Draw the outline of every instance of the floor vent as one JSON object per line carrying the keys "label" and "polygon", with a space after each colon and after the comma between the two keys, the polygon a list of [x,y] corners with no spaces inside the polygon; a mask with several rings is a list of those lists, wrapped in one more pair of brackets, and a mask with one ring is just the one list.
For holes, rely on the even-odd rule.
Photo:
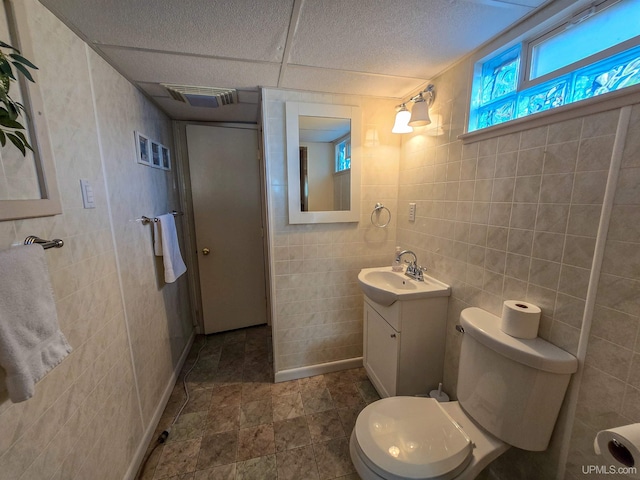
{"label": "floor vent", "polygon": [[217,108],[225,105],[238,104],[237,92],[235,89],[208,87],[203,87],[167,84],[162,85],[174,99],[190,105],[196,107]]}

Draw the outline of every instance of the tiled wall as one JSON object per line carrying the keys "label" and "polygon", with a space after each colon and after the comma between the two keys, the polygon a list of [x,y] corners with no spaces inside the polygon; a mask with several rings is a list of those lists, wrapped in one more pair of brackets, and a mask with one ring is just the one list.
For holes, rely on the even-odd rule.
{"label": "tiled wall", "polygon": [[[443,130],[416,129],[413,134],[403,136],[398,203],[398,244],[416,251],[420,262],[429,268],[429,274],[451,285],[444,383],[446,391],[455,394],[460,337],[455,328],[461,309],[476,305],[499,316],[504,299],[523,299],[540,306],[543,312],[539,335],[575,355],[578,345],[593,254],[618,118],[618,109],[534,128],[481,141],[463,143],[456,138],[463,130],[468,98],[470,62],[463,62],[434,80],[437,96],[432,112],[441,116]],[[639,108],[635,107],[610,233],[600,283],[596,313],[586,361],[585,374],[578,405],[578,419],[571,444],[571,461],[582,464],[585,455],[593,465],[593,439],[597,428],[640,421],[638,374],[633,372],[640,359],[635,352],[638,321],[639,256],[637,227],[628,228],[638,219],[640,198],[638,158]],[[492,465],[493,474],[499,479],[554,478],[560,464],[561,435],[556,435],[546,453],[534,454],[513,449]],[[417,202],[416,222],[408,222],[408,202]],[[560,433],[571,426],[571,421],[556,428]]]}
{"label": "tiled wall", "polygon": [[[145,424],[149,422],[189,337],[192,330],[186,275],[174,283],[165,284],[163,280],[164,270],[161,259],[153,255],[151,225],[144,226],[134,220],[143,216],[154,216],[180,209],[175,169],[169,173],[134,163],[131,156],[136,153],[132,148],[133,130],[139,130],[165,145],[172,145],[170,124],[165,117],[104,61],[96,55],[91,54],[91,68],[106,177],[109,193],[116,246],[120,264],[125,307],[127,312],[130,340]],[[113,121],[128,108],[132,110],[126,121]],[[183,217],[178,216],[174,218],[179,228]]]}
{"label": "tiled wall", "polygon": [[[139,130],[167,145],[171,145],[170,121],[35,0],[27,0],[35,53],[34,62],[40,67],[38,84],[42,90],[64,213],[58,216],[0,223],[0,248],[6,248],[32,234],[47,238],[63,238],[64,248],[46,250],[60,325],[75,351],[37,385],[35,397],[24,403],[13,404],[0,393],[0,479],[80,478],[123,479],[151,419],[192,332],[185,278],[167,287],[158,282],[158,265],[151,251],[151,228],[134,221],[142,215],[153,216],[177,207],[174,174],[135,164],[134,130]],[[78,179],[89,179],[95,191],[96,209],[83,209]]]}
{"label": "tiled wall", "polygon": [[640,105],[633,105],[610,221],[589,341],[569,455],[566,479],[597,478],[584,475],[583,466],[602,464],[602,460],[594,454],[592,441],[598,430],[640,422],[640,343],[637,338],[640,319]]}
{"label": "tiled wall", "polygon": [[[372,227],[370,216],[376,202],[381,202],[396,213],[399,152],[399,138],[390,133],[393,122],[393,102],[359,97],[327,95],[268,89],[263,92],[266,157],[268,176],[268,193],[270,228],[270,250],[274,290],[272,294],[275,313],[273,320],[276,370],[279,371],[362,356],[362,295],[356,280],[360,268],[390,264],[395,250],[395,216],[387,229]],[[362,213],[360,222],[310,225],[292,225],[288,224],[286,166],[285,101],[297,101],[361,106],[362,113],[362,137],[364,142],[366,130],[376,129],[379,135],[379,144],[374,147],[363,147],[362,164]]]}

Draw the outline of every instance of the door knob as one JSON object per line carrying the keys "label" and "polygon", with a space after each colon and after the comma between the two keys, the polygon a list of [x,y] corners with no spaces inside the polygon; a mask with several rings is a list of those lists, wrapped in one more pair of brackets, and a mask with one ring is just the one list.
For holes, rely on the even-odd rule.
{"label": "door knob", "polygon": [[210,253],[210,249],[208,248],[203,248],[202,250],[202,254],[206,256],[207,255]]}

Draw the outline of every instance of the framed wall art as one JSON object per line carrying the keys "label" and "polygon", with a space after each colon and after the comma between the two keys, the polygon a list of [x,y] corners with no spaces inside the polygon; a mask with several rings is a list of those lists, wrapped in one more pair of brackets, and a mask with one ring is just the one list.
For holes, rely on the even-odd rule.
{"label": "framed wall art", "polygon": [[162,168],[166,170],[171,170],[170,152],[168,148],[164,146],[161,146],[161,150]]}
{"label": "framed wall art", "polygon": [[137,158],[136,159],[137,163],[146,165],[150,165],[150,142],[149,138],[139,132],[135,132]]}
{"label": "framed wall art", "polygon": [[156,168],[162,168],[161,157],[161,145],[153,141],[151,143],[151,165]]}
{"label": "framed wall art", "polygon": [[149,137],[141,132],[135,131],[136,155],[136,163],[167,171],[171,170],[171,157],[170,150],[165,146],[158,142],[153,140]]}

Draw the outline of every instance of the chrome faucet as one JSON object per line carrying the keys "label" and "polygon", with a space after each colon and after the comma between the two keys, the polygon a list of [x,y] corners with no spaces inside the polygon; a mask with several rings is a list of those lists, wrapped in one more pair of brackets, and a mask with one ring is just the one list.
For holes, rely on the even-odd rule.
{"label": "chrome faucet", "polygon": [[417,257],[415,253],[409,250],[404,250],[397,254],[396,261],[400,262],[402,257],[408,254],[413,256],[413,261],[410,262],[405,260],[408,265],[404,274],[418,281],[424,281],[423,274],[427,269],[418,265],[417,262]]}

